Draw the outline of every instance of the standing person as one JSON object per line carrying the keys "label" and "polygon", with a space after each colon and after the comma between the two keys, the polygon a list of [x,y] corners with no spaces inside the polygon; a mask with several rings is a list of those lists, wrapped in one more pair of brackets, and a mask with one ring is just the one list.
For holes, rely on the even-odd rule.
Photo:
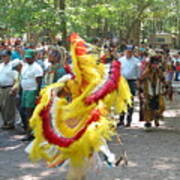
{"label": "standing person", "polygon": [[12,64],[13,70],[15,70],[17,74],[17,79],[18,85],[17,83],[18,87],[17,89],[16,100],[17,108],[19,111],[20,107],[20,98],[19,93],[21,89],[20,86],[21,72],[23,65],[23,61],[18,59],[17,59],[13,61]]}
{"label": "standing person", "polygon": [[126,49],[127,41],[123,39],[122,40],[122,41],[120,45],[119,50],[121,53],[125,51]]}
{"label": "standing person", "polygon": [[[65,46],[63,46],[63,42],[62,41],[58,41],[58,51],[60,52],[61,56],[61,61],[64,62],[66,61],[67,57],[67,52]],[[64,43],[64,45],[65,45],[65,44]]]}
{"label": "standing person", "polygon": [[31,140],[32,138],[29,127],[29,120],[32,114],[35,107],[35,103],[39,92],[40,90],[41,82],[43,75],[43,71],[41,67],[35,61],[35,54],[34,50],[30,49],[29,49],[25,51],[25,57],[24,55],[25,61],[25,63],[22,68],[21,75],[21,85],[22,91],[21,104],[21,108],[20,112],[24,128],[27,134],[27,138],[26,136],[23,140]]}
{"label": "standing person", "polygon": [[155,120],[154,121],[157,128],[159,125],[159,119],[162,118],[162,114],[165,110],[165,106],[164,97],[166,93],[166,86],[165,79],[161,62],[161,57],[152,56],[149,63],[143,73],[140,79],[141,83],[140,84],[141,91],[143,98],[142,102],[143,104],[141,107],[141,111],[142,115],[140,121],[145,121],[145,127],[149,128],[152,126],[151,121]]}
{"label": "standing person", "polygon": [[22,56],[23,52],[22,47],[19,45],[15,45],[14,48],[13,52],[12,50],[11,58],[12,60],[17,59],[21,59],[22,61]]}
{"label": "standing person", "polygon": [[141,42],[139,50],[142,52],[146,52],[147,50],[146,44],[143,42]]}
{"label": "standing person", "polygon": [[2,114],[3,124],[2,129],[6,130],[7,129],[14,129],[14,125],[16,112],[16,107],[15,98],[18,86],[17,84],[18,76],[17,72],[13,70],[13,66],[11,61],[10,63],[10,60],[11,52],[7,50],[4,50],[1,55],[2,59],[3,62],[0,65],[0,109]]}
{"label": "standing person", "polygon": [[129,49],[134,50],[135,48],[135,46],[133,40],[129,40],[129,43],[126,44],[126,49]]}
{"label": "standing person", "polygon": [[145,61],[148,56],[148,53],[146,51],[138,50],[138,53],[137,58],[140,59],[138,60],[142,62]]}
{"label": "standing person", "polygon": [[[121,61],[122,74],[126,79],[128,83],[132,96],[132,103],[134,98],[134,97],[136,94],[136,84],[139,76],[140,70],[140,62],[137,58],[133,56],[133,48],[131,47],[127,47],[127,50],[125,52],[125,56],[119,59],[120,63]],[[133,103],[132,106],[128,108],[127,117],[127,122],[126,127],[130,127],[131,125],[133,112],[134,108],[133,107]],[[121,116],[120,114],[120,121],[118,125],[120,125],[124,126],[124,121],[125,115],[124,112]]]}
{"label": "standing person", "polygon": [[163,60],[162,62],[163,68],[165,72],[166,81],[168,89],[168,95],[170,100],[173,100],[173,90],[172,83],[174,76],[175,69],[174,66],[172,59],[169,54],[165,53],[163,55]]}
{"label": "standing person", "polygon": [[45,52],[46,54],[45,50],[39,50],[41,51],[37,52],[36,58],[36,62],[40,65],[44,72],[47,70],[47,66],[45,60]]}
{"label": "standing person", "polygon": [[180,52],[179,52],[176,59],[175,64],[175,81],[180,81]]}
{"label": "standing person", "polygon": [[44,80],[44,84],[45,86],[53,83],[58,81],[58,79],[59,79],[66,74],[66,71],[64,67],[64,63],[60,53],[58,50],[50,50],[48,54],[48,60],[50,64],[48,69],[45,74]]}

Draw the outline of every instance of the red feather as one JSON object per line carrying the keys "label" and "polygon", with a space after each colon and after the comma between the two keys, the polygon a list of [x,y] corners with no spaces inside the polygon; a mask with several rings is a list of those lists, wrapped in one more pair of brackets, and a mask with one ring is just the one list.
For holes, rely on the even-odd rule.
{"label": "red feather", "polygon": [[116,89],[118,88],[118,84],[120,77],[121,73],[120,75],[120,66],[121,66],[120,62],[116,61],[113,61],[111,67],[110,74],[108,79],[102,87],[94,93],[86,98],[85,101],[86,104],[89,105],[95,102],[98,102],[99,100],[104,98],[108,94],[112,92]]}
{"label": "red feather", "polygon": [[79,131],[74,137],[70,138],[61,137],[60,135],[56,134],[51,126],[51,121],[50,112],[51,102],[48,106],[41,111],[40,116],[42,117],[43,123],[43,130],[44,136],[49,143],[62,147],[66,148],[68,147],[76,141],[80,139],[83,135],[87,129],[90,124],[99,120],[100,118],[100,111],[98,110],[93,110],[88,121],[87,122],[84,128]]}

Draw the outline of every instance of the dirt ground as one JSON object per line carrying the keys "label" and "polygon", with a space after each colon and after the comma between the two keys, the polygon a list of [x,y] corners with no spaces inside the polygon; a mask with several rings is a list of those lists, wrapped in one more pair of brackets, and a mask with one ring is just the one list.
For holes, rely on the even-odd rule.
{"label": "dirt ground", "polygon": [[[157,129],[154,128],[152,131],[146,131],[143,127],[143,123],[138,122],[138,107],[134,115],[133,124],[131,128],[120,128],[118,131],[124,143],[123,147],[127,152],[129,162],[127,167],[120,166],[115,168],[104,167],[98,175],[91,173],[90,172],[88,180],[180,180],[180,95],[176,95],[173,102],[167,104],[167,109],[164,114],[165,118],[161,123],[161,127]],[[0,180],[63,180],[64,174],[64,170],[59,168],[51,169],[47,169],[44,163],[34,164],[28,160],[27,156],[23,151],[27,144],[19,140],[24,136],[19,134],[19,130],[13,131],[4,131],[0,130]],[[116,141],[110,142],[110,147],[117,156],[122,152],[122,148]]]}

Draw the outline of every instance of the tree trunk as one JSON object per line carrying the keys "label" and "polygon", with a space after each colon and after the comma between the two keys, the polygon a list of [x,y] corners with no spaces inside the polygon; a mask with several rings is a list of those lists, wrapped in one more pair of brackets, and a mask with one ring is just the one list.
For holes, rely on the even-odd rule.
{"label": "tree trunk", "polygon": [[139,45],[141,32],[141,21],[139,20],[138,19],[134,25],[133,30],[132,30],[130,35],[130,39],[133,40],[134,44]]}
{"label": "tree trunk", "polygon": [[129,39],[131,34],[132,34],[133,29],[134,31],[134,27],[135,27],[137,22],[141,20],[139,19],[141,19],[143,14],[146,9],[147,8],[152,4],[148,2],[148,3],[143,4],[139,4],[139,6],[137,8],[137,14],[134,18],[132,22],[132,23],[129,24],[128,29],[126,36],[126,39]]}
{"label": "tree trunk", "polygon": [[178,35],[177,40],[177,46],[179,50],[180,47],[180,4],[179,0],[176,0],[177,12],[177,37]]}
{"label": "tree trunk", "polygon": [[67,31],[66,16],[66,12],[65,14],[66,6],[66,0],[59,0],[59,8],[61,12],[60,13],[61,20],[62,34],[62,40],[65,41],[66,41],[67,35]]}
{"label": "tree trunk", "polygon": [[107,37],[108,33],[108,19],[106,17],[104,20],[104,26],[103,31],[104,37]]}
{"label": "tree trunk", "polygon": [[54,9],[57,9],[58,7],[58,0],[54,0]]}

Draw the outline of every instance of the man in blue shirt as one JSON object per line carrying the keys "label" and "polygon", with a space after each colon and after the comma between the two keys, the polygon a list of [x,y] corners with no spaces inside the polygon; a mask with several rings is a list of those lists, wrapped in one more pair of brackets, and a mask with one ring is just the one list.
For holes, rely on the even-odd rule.
{"label": "man in blue shirt", "polygon": [[[133,56],[133,49],[128,47],[127,48],[125,52],[125,56],[120,58],[119,60],[121,63],[121,72],[123,76],[124,76],[128,83],[132,96],[133,96],[132,99],[133,100],[136,93],[136,89],[137,89],[136,85],[140,72],[140,62],[137,58]],[[129,127],[131,126],[133,110],[133,103],[132,106],[128,108],[127,117],[127,122],[126,126]],[[124,120],[125,116],[124,112],[121,116],[120,114],[120,120],[119,125],[124,125]]]}

